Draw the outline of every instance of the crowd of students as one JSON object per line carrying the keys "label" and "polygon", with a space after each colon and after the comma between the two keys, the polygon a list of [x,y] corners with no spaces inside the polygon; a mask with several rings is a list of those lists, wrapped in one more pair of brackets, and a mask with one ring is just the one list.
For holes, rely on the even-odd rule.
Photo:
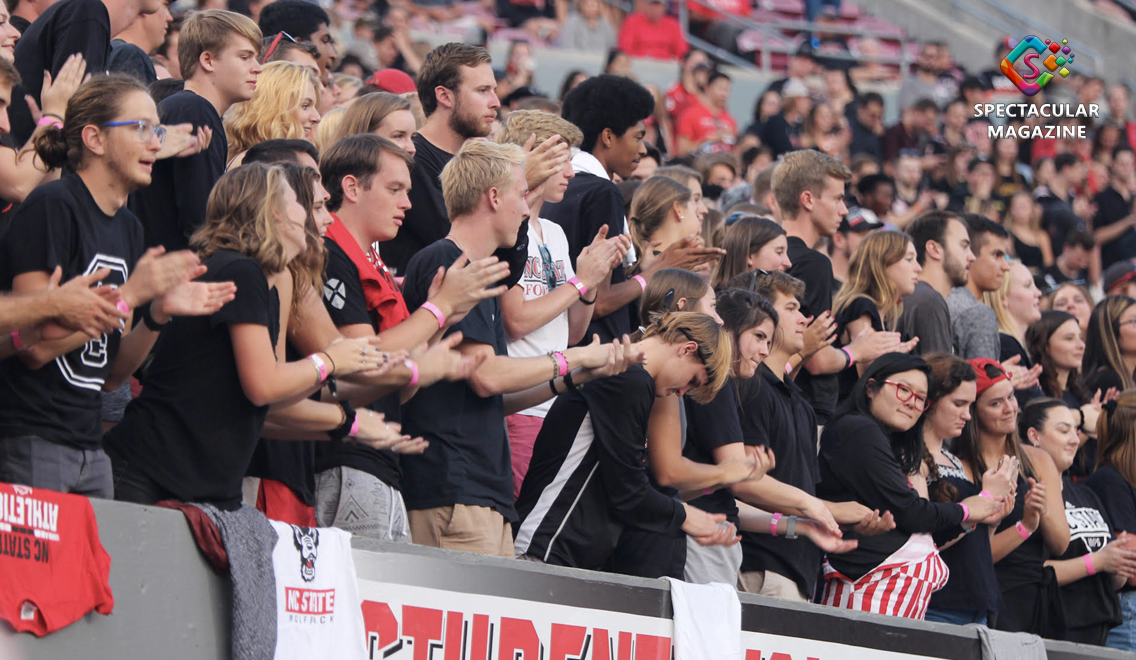
{"label": "crowd of students", "polygon": [[[1136,649],[1136,432],[1136,269],[1123,253],[1106,261],[1104,296],[1069,271],[1101,264],[1095,245],[1128,239],[1077,215],[1078,203],[1052,217],[1038,213],[1028,187],[1010,197],[1005,219],[936,207],[898,213],[886,191],[923,186],[922,160],[901,152],[895,180],[812,147],[742,165],[727,153],[668,159],[645,139],[657,108],[652,93],[630,78],[606,74],[579,81],[555,107],[502,110],[492,59],[480,46],[440,45],[416,62],[416,80],[387,69],[353,92],[336,84],[324,10],[298,0],[280,0],[250,17],[218,8],[192,12],[178,24],[176,84],[111,72],[111,36],[163,9],[126,0],[66,0],[43,11],[12,49],[0,48],[0,129],[13,163],[0,167],[0,194],[8,203],[0,245],[0,453],[0,481],[135,503],[206,502],[229,511],[248,504],[285,523],[341,527],[361,536],[631,575],[736,584],[740,590],[800,601]],[[1062,200],[1076,193],[1076,155],[1061,153],[1042,193]],[[1131,200],[1131,150],[1117,146],[1111,191]]]}

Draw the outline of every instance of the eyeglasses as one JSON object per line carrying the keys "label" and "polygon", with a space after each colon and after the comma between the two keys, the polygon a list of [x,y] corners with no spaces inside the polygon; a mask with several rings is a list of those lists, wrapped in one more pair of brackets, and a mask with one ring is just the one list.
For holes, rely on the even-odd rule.
{"label": "eyeglasses", "polygon": [[548,288],[550,292],[556,288],[558,282],[553,264],[553,259],[547,247],[543,244],[539,244],[538,247],[543,264],[543,272]]}
{"label": "eyeglasses", "polygon": [[292,43],[295,44],[299,43],[298,41],[286,32],[281,31],[276,36],[266,50],[264,56],[263,61],[267,62],[272,53],[276,50],[282,38],[285,38]]}
{"label": "eyeglasses", "polygon": [[895,386],[897,399],[902,403],[907,403],[911,402],[915,408],[921,412],[925,411],[927,407],[927,397],[922,395],[917,394],[907,386],[899,382],[888,380],[884,380],[885,384],[889,384]]}
{"label": "eyeglasses", "polygon": [[149,143],[154,137],[158,138],[160,146],[164,146],[167,130],[164,126],[154,124],[147,120],[134,120],[130,121],[121,121],[104,124],[103,127],[114,127],[137,126],[137,130],[138,138],[144,143]]}

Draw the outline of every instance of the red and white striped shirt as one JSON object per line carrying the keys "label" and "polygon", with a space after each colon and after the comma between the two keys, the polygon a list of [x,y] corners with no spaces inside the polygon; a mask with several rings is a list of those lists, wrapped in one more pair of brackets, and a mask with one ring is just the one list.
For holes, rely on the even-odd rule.
{"label": "red and white striped shirt", "polygon": [[849,580],[826,561],[824,565],[825,590],[822,603],[837,607],[922,620],[925,616],[932,593],[944,587],[948,581],[949,571],[929,534],[913,534],[906,544],[874,570],[855,581]]}

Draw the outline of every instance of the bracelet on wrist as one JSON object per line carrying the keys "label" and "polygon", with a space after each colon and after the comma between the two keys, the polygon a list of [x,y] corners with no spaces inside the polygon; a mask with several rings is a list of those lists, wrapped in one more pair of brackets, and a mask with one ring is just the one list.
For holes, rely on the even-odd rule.
{"label": "bracelet on wrist", "polygon": [[1015,528],[1019,535],[1023,540],[1029,539],[1033,532],[1029,530],[1021,521],[1018,521],[1015,526]]}
{"label": "bracelet on wrist", "polygon": [[793,540],[799,538],[796,532],[796,528],[799,518],[791,515],[787,517],[787,522],[785,538],[789,540]]}
{"label": "bracelet on wrist", "polygon": [[143,309],[143,324],[150,330],[156,332],[161,332],[164,327],[169,324],[169,319],[164,323],[158,323],[153,317],[151,312],[152,306],[147,304]]}
{"label": "bracelet on wrist", "polygon": [[855,360],[849,348],[846,346],[839,349],[847,356],[847,363],[845,368],[849,368],[855,365]]}
{"label": "bracelet on wrist", "polygon": [[569,371],[569,365],[567,360],[563,353],[559,351],[554,351],[552,355],[556,361],[558,366],[558,376],[562,377],[566,376]]}
{"label": "bracelet on wrist", "polygon": [[1095,575],[1096,571],[1092,558],[1092,553],[1088,553],[1083,555],[1088,575],[1091,576]]}
{"label": "bracelet on wrist", "polygon": [[967,505],[961,502],[959,504],[963,512],[963,517],[962,522],[964,523],[968,521],[970,517],[970,511]]}
{"label": "bracelet on wrist", "polygon": [[770,526],[770,535],[774,537],[778,536],[777,531],[779,522],[782,517],[782,513],[774,513],[771,519]]}
{"label": "bracelet on wrist", "polygon": [[548,384],[550,388],[551,392],[554,397],[558,396],[559,394],[556,389],[555,384],[555,378],[548,380]]}
{"label": "bracelet on wrist", "polygon": [[436,305],[428,301],[421,305],[421,307],[427,310],[434,315],[438,323],[439,329],[444,328],[446,317]]}
{"label": "bracelet on wrist", "polygon": [[563,379],[566,386],[569,390],[577,391],[580,388],[574,383],[571,370],[567,372]]}
{"label": "bracelet on wrist", "polygon": [[343,400],[338,404],[343,410],[345,417],[344,421],[337,427],[328,432],[328,436],[332,441],[339,442],[349,435],[353,435],[357,433],[359,423],[357,413],[349,401]]}
{"label": "bracelet on wrist", "polygon": [[647,285],[646,279],[641,275],[636,275],[631,278],[636,281],[640,285],[641,289],[641,293],[646,291]]}
{"label": "bracelet on wrist", "polygon": [[580,298],[583,299],[588,292],[587,286],[582,283],[577,277],[573,277],[568,279],[568,283],[574,286],[578,290]]}
{"label": "bracelet on wrist", "polygon": [[329,373],[326,362],[322,359],[318,353],[313,353],[306,358],[315,366],[317,373],[318,383],[323,383],[328,379]]}
{"label": "bracelet on wrist", "polygon": [[21,331],[19,330],[11,331],[11,339],[16,350],[22,352],[29,350],[34,343],[25,344],[22,340],[20,335]]}
{"label": "bracelet on wrist", "polygon": [[411,371],[411,378],[407,385],[407,386],[412,388],[418,385],[420,373],[417,364],[412,360],[406,359],[403,364]]}
{"label": "bracelet on wrist", "polygon": [[983,489],[979,494],[978,496],[980,497],[984,497],[988,499],[995,499],[993,495],[987,490]]}

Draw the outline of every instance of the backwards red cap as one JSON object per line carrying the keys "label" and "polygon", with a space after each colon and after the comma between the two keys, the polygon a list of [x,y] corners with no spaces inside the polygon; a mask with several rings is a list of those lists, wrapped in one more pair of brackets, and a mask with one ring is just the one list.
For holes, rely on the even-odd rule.
{"label": "backwards red cap", "polygon": [[988,358],[976,358],[967,361],[975,370],[977,374],[977,396],[981,396],[984,392],[994,385],[1004,380],[1010,380],[1009,376],[999,362]]}
{"label": "backwards red cap", "polygon": [[366,80],[366,84],[372,85],[390,93],[397,94],[402,94],[417,91],[416,85],[411,77],[403,71],[388,68],[375,72],[371,77]]}

